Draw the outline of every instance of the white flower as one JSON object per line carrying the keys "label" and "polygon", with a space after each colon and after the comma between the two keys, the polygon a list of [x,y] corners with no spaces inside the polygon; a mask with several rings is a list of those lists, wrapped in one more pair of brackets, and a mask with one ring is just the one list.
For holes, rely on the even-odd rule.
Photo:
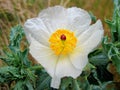
{"label": "white flower", "polygon": [[25,23],[24,27],[26,35],[27,38],[30,44],[30,52],[35,59],[44,67],[48,74],[52,77],[51,86],[51,87],[55,88],[59,88],[60,83],[62,77],[69,76],[76,78],[81,74],[83,69],[86,65],[88,62],[88,54],[96,48],[100,43],[102,39],[103,35],[103,28],[100,20],[98,20],[95,24],[91,25],[91,19],[89,15],[85,10],[78,8],[74,7],[70,8],[67,9],[61,6],[57,6],[53,7],[50,7],[40,12],[40,13],[37,18],[28,19]]}

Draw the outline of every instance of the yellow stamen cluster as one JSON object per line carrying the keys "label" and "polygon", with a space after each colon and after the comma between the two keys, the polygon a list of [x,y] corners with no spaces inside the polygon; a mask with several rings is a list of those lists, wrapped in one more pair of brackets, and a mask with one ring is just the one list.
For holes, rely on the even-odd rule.
{"label": "yellow stamen cluster", "polygon": [[53,33],[50,37],[49,40],[50,44],[50,48],[54,51],[56,55],[65,55],[72,52],[76,46],[77,40],[77,39],[74,34],[74,33],[68,30],[64,29],[59,29]]}

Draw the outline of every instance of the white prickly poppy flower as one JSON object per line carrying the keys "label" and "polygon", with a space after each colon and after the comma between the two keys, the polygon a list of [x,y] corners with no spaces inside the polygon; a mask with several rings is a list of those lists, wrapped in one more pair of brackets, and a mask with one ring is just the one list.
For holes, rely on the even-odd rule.
{"label": "white prickly poppy flower", "polygon": [[25,23],[24,27],[26,35],[27,38],[30,44],[30,52],[35,59],[44,67],[48,74],[52,77],[51,86],[51,87],[55,88],[59,88],[60,83],[62,77],[70,76],[74,78],[76,78],[81,74],[83,69],[86,65],[88,62],[88,54],[92,51],[98,46],[102,39],[103,35],[103,29],[102,24],[100,20],[98,20],[95,24],[91,25],[91,19],[89,15],[85,10],[78,8],[74,7],[70,8],[67,9],[61,6],[53,6],[55,7],[50,7],[44,10],[39,13],[38,17],[30,19],[28,19]]}

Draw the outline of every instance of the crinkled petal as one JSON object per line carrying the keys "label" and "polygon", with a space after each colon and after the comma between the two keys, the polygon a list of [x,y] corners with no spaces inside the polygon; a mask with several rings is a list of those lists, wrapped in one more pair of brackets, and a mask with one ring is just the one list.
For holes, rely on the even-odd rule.
{"label": "crinkled petal", "polygon": [[68,56],[70,56],[70,59],[75,68],[82,70],[83,70],[83,68],[87,65],[88,61],[88,57],[87,53],[86,53],[80,48],[76,48],[73,53],[72,53]]}
{"label": "crinkled petal", "polygon": [[102,40],[104,32],[101,21],[99,19],[95,24],[91,25],[89,29],[84,32],[78,37],[78,41],[77,48],[83,47],[83,48],[86,53],[90,53],[92,51],[99,45]]}
{"label": "crinkled petal", "polygon": [[66,9],[64,7],[60,6],[55,6],[53,7],[48,7],[48,8],[41,11],[38,16],[41,18],[44,18],[51,19],[51,20],[63,18],[65,15],[65,11]]}
{"label": "crinkled petal", "polygon": [[69,56],[67,57],[68,56],[63,57],[65,56],[60,56],[57,63],[55,75],[58,77],[62,77],[61,78],[66,76],[70,76],[74,78],[78,77],[81,73],[81,70],[76,69],[71,62]]}
{"label": "crinkled petal", "polygon": [[58,88],[59,88],[60,84],[61,78],[67,76],[67,77],[72,76],[70,77],[77,78],[82,72],[82,70],[75,68],[71,62],[69,56],[61,56],[63,55],[59,56],[56,66],[55,72],[55,76],[53,77],[52,78],[51,87]]}
{"label": "crinkled petal", "polygon": [[72,7],[73,8],[68,8],[67,11],[68,16],[67,14],[69,24],[68,25],[69,28],[76,32],[77,32],[76,35],[77,36],[82,32],[88,28],[91,22],[91,20],[90,16],[87,11],[84,10],[80,8]]}
{"label": "crinkled petal", "polygon": [[47,22],[52,23],[50,24],[52,28],[53,27],[54,27],[53,31],[55,31],[55,30],[60,28],[67,29],[77,32],[79,31],[80,32],[75,34],[78,35],[80,34],[78,33],[80,33],[88,28],[91,22],[91,19],[89,14],[84,10],[83,9],[74,7],[70,8],[67,9],[61,6],[56,6],[54,7],[50,7],[46,9],[39,13],[38,17],[39,15],[39,19],[40,18]]}
{"label": "crinkled petal", "polygon": [[30,52],[31,54],[37,61],[38,62],[42,65],[49,74],[52,78],[54,75],[54,71],[56,67],[56,62],[58,57],[55,55],[54,54],[49,48],[44,46],[37,41],[33,38],[31,36],[31,43],[29,49],[30,47]]}
{"label": "crinkled petal", "polygon": [[102,25],[100,20],[99,19],[96,23],[89,27],[89,29],[84,31],[81,35],[80,34],[78,38],[77,36],[78,41],[77,46],[74,51],[74,52],[70,54],[72,64],[77,68],[82,70],[86,65],[88,62],[88,54],[98,46],[101,41],[103,37],[103,30]]}
{"label": "crinkled petal", "polygon": [[46,27],[46,25],[41,19],[37,18],[31,18],[33,19],[29,19],[25,22],[24,27],[24,28],[26,35],[27,39],[28,37],[29,42],[31,42],[29,37],[32,36],[33,37],[38,41],[40,41],[38,42],[46,46],[49,46],[49,44],[48,40],[50,36],[49,28]]}
{"label": "crinkled petal", "polygon": [[46,22],[51,23],[51,25],[50,23],[51,27],[55,28],[52,30],[55,31],[57,29],[61,28],[65,28],[67,23],[67,19],[66,16],[67,18],[66,9],[64,7],[60,6],[53,6],[55,7],[50,7],[46,9],[45,9],[39,13],[38,17],[45,21],[48,21]]}

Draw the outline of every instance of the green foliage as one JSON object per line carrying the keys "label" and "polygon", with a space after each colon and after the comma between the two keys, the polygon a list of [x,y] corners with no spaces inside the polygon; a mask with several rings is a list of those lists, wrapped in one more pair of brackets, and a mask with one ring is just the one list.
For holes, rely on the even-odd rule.
{"label": "green foliage", "polygon": [[[112,81],[113,79],[113,75],[107,70],[107,66],[110,62],[105,52],[103,52],[103,49],[98,49],[93,52],[89,54],[89,62],[96,68],[90,68],[92,69],[88,72],[90,72],[88,76],[86,77],[88,81],[88,86],[89,86],[87,90],[90,90],[88,89],[93,90],[107,90],[107,87],[106,86],[109,84],[111,84],[106,82]],[[104,82],[105,83],[108,83],[106,85],[105,87]],[[104,85],[104,87],[102,86]]]}
{"label": "green foliage", "polygon": [[72,81],[73,80],[70,76],[69,78],[63,78],[61,83],[60,90],[70,90],[71,89]]}
{"label": "green foliage", "polygon": [[95,66],[104,65],[108,63],[109,62],[108,58],[105,53],[104,53],[102,49],[98,49],[93,52],[89,54],[89,62]]}
{"label": "green foliage", "polygon": [[24,36],[24,34],[22,26],[18,25],[19,26],[16,26],[11,29],[10,38],[10,43],[8,48],[4,50],[4,56],[0,56],[0,59],[4,61],[6,64],[6,66],[1,67],[0,70],[0,83],[10,83],[14,81],[15,81],[16,85],[15,83],[14,90],[34,90],[35,86],[35,82],[36,78],[35,71],[34,67],[38,67],[37,66],[33,66],[28,58],[28,50],[29,52],[28,48],[27,48],[23,50],[21,50],[21,42]]}
{"label": "green foliage", "polygon": [[39,70],[35,73],[38,75],[37,81],[37,85],[36,90],[51,90],[50,86],[51,78],[44,70]]}
{"label": "green foliage", "polygon": [[108,37],[105,37],[103,41],[103,45],[104,51],[107,55],[108,57],[116,67],[118,73],[120,74],[120,1],[118,0],[114,0],[114,8],[113,19],[111,20],[106,20],[106,21],[110,28],[111,33],[111,37],[109,40]]}
{"label": "green foliage", "polygon": [[108,38],[106,36],[103,41],[103,46],[105,54],[106,53],[108,57],[113,63],[115,65],[118,72],[119,74],[120,72],[120,42],[116,42],[112,43],[113,42],[108,42]]}
{"label": "green foliage", "polygon": [[16,49],[14,48],[19,49],[20,49],[20,44],[22,39],[24,35],[23,29],[22,26],[18,25],[19,26],[16,26],[11,29],[10,36],[10,46],[9,44],[10,47]]}
{"label": "green foliage", "polygon": [[[102,47],[101,49],[98,49],[93,52],[90,54],[89,55],[89,62],[93,65],[94,65],[96,69],[92,69],[90,72],[89,76],[87,78],[90,85],[91,83],[91,85],[90,89],[93,90],[107,90],[106,86],[110,84],[110,85],[113,84],[113,76],[107,69],[107,65],[108,67],[109,63],[113,63],[116,67],[118,73],[120,73],[120,1],[118,0],[114,0],[114,10],[113,19],[111,20],[106,20],[106,23],[109,25],[111,34],[111,38],[109,38],[106,36],[103,38]],[[110,88],[112,89],[108,89],[109,90],[113,90],[114,87]]]}
{"label": "green foliage", "polygon": [[14,67],[10,66],[4,66],[6,67],[1,67],[0,70],[0,83],[3,83],[8,82],[8,79],[9,81],[14,80],[21,77],[19,74],[18,69]]}

